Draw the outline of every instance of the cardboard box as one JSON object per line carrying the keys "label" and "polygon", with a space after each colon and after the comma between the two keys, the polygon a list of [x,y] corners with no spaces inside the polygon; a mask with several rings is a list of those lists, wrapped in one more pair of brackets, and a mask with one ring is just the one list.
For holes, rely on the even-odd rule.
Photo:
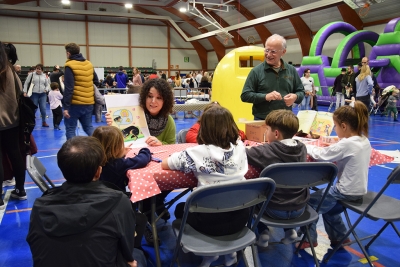
{"label": "cardboard box", "polygon": [[248,121],[244,122],[241,122],[245,124],[245,133],[248,140],[258,142],[265,142],[265,136],[266,126],[264,121]]}

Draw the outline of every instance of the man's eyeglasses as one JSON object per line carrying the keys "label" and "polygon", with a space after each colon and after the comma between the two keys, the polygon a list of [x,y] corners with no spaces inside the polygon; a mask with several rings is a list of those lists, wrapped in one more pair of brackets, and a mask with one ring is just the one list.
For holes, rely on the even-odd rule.
{"label": "man's eyeglasses", "polygon": [[367,64],[369,62],[360,62],[363,64]]}
{"label": "man's eyeglasses", "polygon": [[281,51],[281,49],[279,50],[273,50],[266,49],[263,51],[267,54],[270,53],[274,55],[277,54],[278,51]]}

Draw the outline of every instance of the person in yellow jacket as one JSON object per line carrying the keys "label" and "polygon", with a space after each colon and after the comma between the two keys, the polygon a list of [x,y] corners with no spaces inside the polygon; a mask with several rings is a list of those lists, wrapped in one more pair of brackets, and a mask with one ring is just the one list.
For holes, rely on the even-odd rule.
{"label": "person in yellow jacket", "polygon": [[98,85],[98,78],[94,70],[92,63],[84,58],[80,52],[79,46],[75,43],[69,43],[65,45],[67,60],[64,67],[65,68],[64,75],[64,112],[63,110],[65,129],[66,127],[66,136],[67,140],[75,136],[77,121],[79,120],[85,133],[89,136],[91,136],[93,132],[92,119],[93,108],[95,103],[94,94],[94,89],[93,84]]}

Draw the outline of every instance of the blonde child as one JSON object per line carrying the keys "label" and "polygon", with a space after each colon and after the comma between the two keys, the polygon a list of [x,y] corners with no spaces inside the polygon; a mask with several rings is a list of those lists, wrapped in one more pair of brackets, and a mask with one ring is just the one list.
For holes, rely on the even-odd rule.
{"label": "blonde child", "polygon": [[[243,180],[248,168],[247,160],[243,143],[239,138],[238,129],[229,110],[220,106],[216,105],[203,112],[201,126],[197,138],[198,146],[191,147],[181,152],[174,153],[168,158],[163,160],[162,165],[163,169],[179,170],[186,173],[193,172],[198,180],[198,187],[214,184]],[[249,213],[248,209],[223,213],[190,213],[187,219],[188,224],[200,232],[211,235],[226,235],[236,233],[245,226]],[[236,253],[225,255],[225,265],[229,266],[236,262]],[[207,267],[214,261],[218,259],[218,256],[214,257],[203,257],[203,261],[200,267]],[[183,213],[184,203],[179,203],[176,208],[175,213],[175,218],[183,218]]]}
{"label": "blonde child", "polygon": [[126,192],[126,186],[128,183],[128,179],[125,173],[130,169],[144,168],[151,160],[151,154],[149,148],[142,148],[136,156],[132,158],[125,158],[126,150],[122,133],[119,129],[113,126],[100,126],[93,131],[93,136],[99,140],[105,151],[107,161],[105,165],[102,169],[100,180],[115,184],[121,191]]}
{"label": "blonde child", "polygon": [[[265,120],[266,126],[266,130],[265,134],[267,143],[259,146],[249,148],[246,151],[249,164],[260,168],[264,168],[274,163],[297,162],[306,162],[307,151],[305,145],[297,140],[291,138],[298,132],[299,126],[298,118],[294,115],[292,111],[286,110],[275,110],[268,114]],[[309,192],[308,188],[294,189],[276,188],[270,201],[265,211],[266,215],[272,218],[281,219],[293,219],[302,215],[309,199]],[[260,222],[257,227],[260,234],[257,244],[262,247],[268,246],[269,236],[269,230],[267,226]],[[292,228],[284,229],[285,237],[281,241],[285,244],[293,243],[297,238],[297,232]]]}
{"label": "blonde child", "polygon": [[[367,192],[369,161],[370,161],[371,147],[368,137],[368,111],[366,105],[362,102],[357,100],[349,105],[341,107],[334,112],[333,117],[336,132],[340,141],[327,147],[319,147],[311,145],[307,145],[307,153],[317,161],[336,162],[338,169],[338,175],[337,182],[330,189],[325,199],[320,208],[319,213],[323,215],[325,229],[331,242],[331,246],[335,246],[344,236],[347,230],[342,220],[341,214],[329,214],[329,212],[336,204],[338,200],[345,200],[354,201],[360,199]],[[322,189],[310,195],[309,204],[316,209],[325,189]],[[317,241],[316,222],[314,222],[310,228],[310,234],[314,247],[318,245]],[[310,242],[304,242],[300,249],[310,247]],[[350,240],[348,239],[343,242],[347,244]]]}
{"label": "blonde child", "polygon": [[50,84],[51,90],[48,95],[50,106],[51,111],[52,109],[53,119],[53,125],[55,130],[61,130],[59,126],[63,116],[61,99],[63,99],[63,95],[61,93],[59,89],[59,86],[57,82],[53,82]]}

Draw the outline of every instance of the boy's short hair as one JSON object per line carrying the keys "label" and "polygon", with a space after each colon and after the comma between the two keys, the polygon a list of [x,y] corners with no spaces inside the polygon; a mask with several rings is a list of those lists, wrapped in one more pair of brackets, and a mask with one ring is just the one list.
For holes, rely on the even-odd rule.
{"label": "boy's short hair", "polygon": [[88,183],[92,181],[99,166],[103,166],[105,163],[105,152],[100,142],[96,138],[87,136],[76,136],[66,141],[58,152],[57,155],[57,163],[66,180],[71,183]]}
{"label": "boy's short hair", "polygon": [[282,110],[275,110],[268,114],[265,120],[265,124],[270,127],[271,127],[272,130],[278,130],[281,134],[284,139],[288,139],[293,137],[298,131],[299,127],[299,121],[298,119],[292,111],[288,110]]}
{"label": "boy's short hair", "polygon": [[72,55],[79,54],[80,52],[80,47],[75,43],[69,43],[65,45],[65,50],[71,54]]}
{"label": "boy's short hair", "polygon": [[59,86],[57,82],[52,82],[50,85],[50,86],[52,90],[59,89]]}

